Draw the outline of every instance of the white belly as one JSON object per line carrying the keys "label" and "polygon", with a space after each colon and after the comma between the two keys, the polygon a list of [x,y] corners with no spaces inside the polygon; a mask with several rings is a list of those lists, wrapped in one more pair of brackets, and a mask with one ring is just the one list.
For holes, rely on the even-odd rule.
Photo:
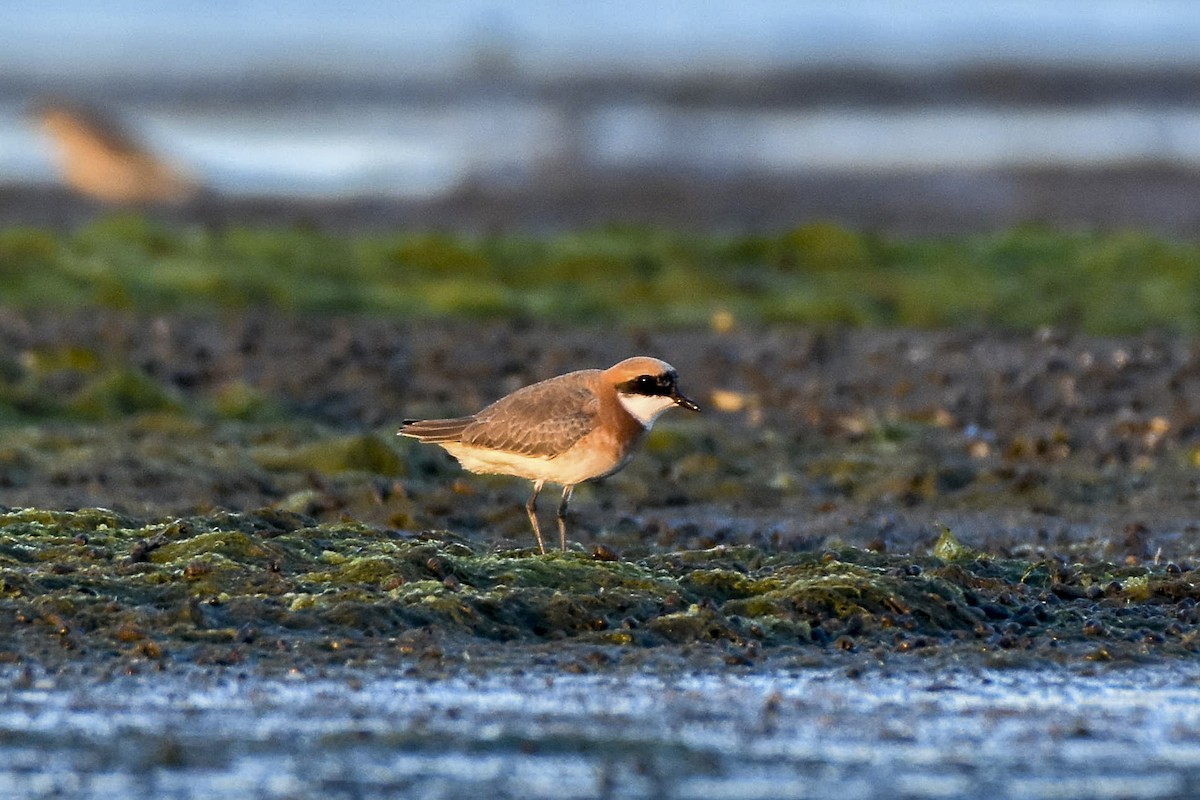
{"label": "white belly", "polygon": [[457,443],[446,443],[441,446],[455,457],[465,469],[474,473],[511,475],[534,481],[544,481],[566,485],[573,485],[589,479],[609,474],[621,468],[628,459],[628,455],[622,457],[605,448],[591,447],[581,444],[554,458],[528,456],[474,447]]}

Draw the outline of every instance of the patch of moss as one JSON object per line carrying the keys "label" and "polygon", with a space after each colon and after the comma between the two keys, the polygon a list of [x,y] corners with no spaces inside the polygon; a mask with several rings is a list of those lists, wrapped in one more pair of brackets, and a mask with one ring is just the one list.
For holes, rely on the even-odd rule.
{"label": "patch of moss", "polygon": [[527,551],[494,551],[442,534],[411,535],[358,523],[316,524],[304,517],[267,510],[251,514],[218,513],[171,520],[140,520],[97,508],[72,512],[25,509],[0,512],[0,621],[0,651],[45,653],[126,652],[131,645],[158,653],[154,658],[210,658],[212,645],[236,647],[241,657],[275,658],[284,640],[311,653],[337,654],[330,642],[352,641],[369,650],[418,631],[487,641],[607,643],[629,647],[702,645],[729,648],[807,647],[825,655],[868,648],[906,652],[936,647],[970,654],[1018,651],[1084,658],[1101,646],[1112,656],[1192,656],[1200,646],[1176,620],[1191,612],[1199,593],[1192,575],[1176,566],[1090,564],[931,556],[920,560],[848,548],[817,553],[780,553],[745,547],[664,553],[637,561],[595,560],[580,552],[534,555]]}
{"label": "patch of moss", "polygon": [[67,409],[74,414],[89,419],[105,419],[152,411],[179,411],[182,407],[180,401],[161,385],[141,371],[134,369],[115,369],[97,375],[86,383],[81,390],[67,405]]}
{"label": "patch of moss", "polygon": [[822,222],[771,236],[729,237],[623,227],[541,236],[465,236],[430,234],[335,236],[311,230],[230,228],[211,230],[176,227],[133,215],[116,215],[61,236],[34,229],[0,230],[0,277],[5,277],[5,304],[31,308],[107,305],[149,313],[255,307],[301,312],[480,317],[516,314],[557,321],[671,325],[701,323],[718,309],[734,309],[743,322],[892,326],[996,325],[1019,329],[1068,324],[1093,333],[1120,333],[1157,327],[1195,332],[1200,326],[1200,244],[1161,239],[1144,233],[1063,233],[1026,227],[995,234],[952,238],[882,238]]}
{"label": "patch of moss", "polygon": [[799,227],[783,234],[766,255],[780,267],[808,270],[831,271],[858,271],[871,267],[875,259],[869,239],[832,223],[820,222]]}
{"label": "patch of moss", "polygon": [[726,569],[707,570],[690,572],[681,580],[681,587],[693,595],[720,603],[731,600],[759,596],[778,587],[778,581],[773,579],[756,580],[743,573]]}
{"label": "patch of moss", "polygon": [[266,445],[256,448],[252,454],[255,461],[268,470],[313,470],[325,473],[352,472],[364,472],[390,476],[401,476],[407,474],[407,464],[393,448],[380,437],[372,434],[361,434],[307,443],[293,447],[281,445]]}
{"label": "patch of moss", "polygon": [[949,528],[943,525],[940,529],[938,538],[935,543],[932,550],[933,555],[945,561],[958,561],[977,557],[977,552],[962,545]]}
{"label": "patch of moss", "polygon": [[225,383],[212,394],[210,401],[213,413],[219,418],[246,421],[260,422],[273,420],[281,417],[281,411],[265,394],[241,380]]}
{"label": "patch of moss", "polygon": [[710,608],[694,606],[685,611],[660,615],[650,620],[646,626],[649,630],[667,642],[674,644],[723,641],[740,642],[742,638],[721,615]]}

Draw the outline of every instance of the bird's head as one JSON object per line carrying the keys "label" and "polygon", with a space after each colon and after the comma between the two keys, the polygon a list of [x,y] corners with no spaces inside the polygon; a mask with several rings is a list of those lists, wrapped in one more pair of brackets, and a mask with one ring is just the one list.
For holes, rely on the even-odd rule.
{"label": "bird's head", "polygon": [[700,411],[699,405],[679,392],[677,372],[670,364],[655,358],[641,356],[624,360],[605,371],[604,375],[614,388],[623,407],[645,427],[649,428],[660,414],[671,407],[678,406],[694,411]]}

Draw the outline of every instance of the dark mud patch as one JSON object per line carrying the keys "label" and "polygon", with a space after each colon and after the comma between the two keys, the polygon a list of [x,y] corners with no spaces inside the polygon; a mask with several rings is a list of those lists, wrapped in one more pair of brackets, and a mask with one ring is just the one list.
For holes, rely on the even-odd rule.
{"label": "dark mud patch", "polygon": [[292,667],[305,664],[363,666],[403,662],[415,669],[450,669],[471,646],[478,662],[511,667],[532,657],[580,671],[669,660],[677,666],[754,666],[759,663],[878,663],[903,656],[1010,665],[1187,658],[1199,651],[1200,589],[1190,566],[995,559],[972,552],[945,531],[930,555],[894,556],[852,548],[804,553],[772,552],[749,546],[645,555],[634,560],[578,550],[546,556],[482,547],[446,533],[413,534],[356,523],[319,524],[310,517],[275,511],[145,521],[103,510],[60,512],[26,509],[0,513],[0,661],[48,664],[89,661],[141,669],[174,663]]}
{"label": "dark mud patch", "polygon": [[606,365],[637,352],[660,355],[679,368],[683,388],[706,408],[705,415],[667,415],[624,472],[577,489],[568,535],[588,548],[602,544],[626,555],[748,544],[769,551],[810,551],[853,546],[891,553],[923,552],[933,545],[943,522],[966,544],[995,557],[1081,561],[1180,562],[1200,557],[1200,346],[1193,337],[1157,333],[1104,339],[1048,330],[1030,334],[996,331],[841,330],[742,326],[727,318],[712,327],[669,330],[571,328],[537,323],[421,322],[354,317],[300,318],[263,312],[201,317],[110,312],[18,312],[0,311],[0,503],[48,508],[109,507],[140,518],[210,514],[215,509],[273,508],[330,523],[351,519],[408,533],[445,528],[476,543],[532,544],[523,506],[529,491],[525,481],[467,475],[442,451],[393,436],[402,417],[468,413],[523,384],[573,369]]}

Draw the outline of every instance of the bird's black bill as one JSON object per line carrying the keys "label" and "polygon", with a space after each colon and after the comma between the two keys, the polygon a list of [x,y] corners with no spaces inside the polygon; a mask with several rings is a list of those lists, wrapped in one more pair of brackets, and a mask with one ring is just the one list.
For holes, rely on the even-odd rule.
{"label": "bird's black bill", "polygon": [[699,405],[685,396],[676,392],[673,396],[676,405],[689,410],[697,412],[701,411]]}

